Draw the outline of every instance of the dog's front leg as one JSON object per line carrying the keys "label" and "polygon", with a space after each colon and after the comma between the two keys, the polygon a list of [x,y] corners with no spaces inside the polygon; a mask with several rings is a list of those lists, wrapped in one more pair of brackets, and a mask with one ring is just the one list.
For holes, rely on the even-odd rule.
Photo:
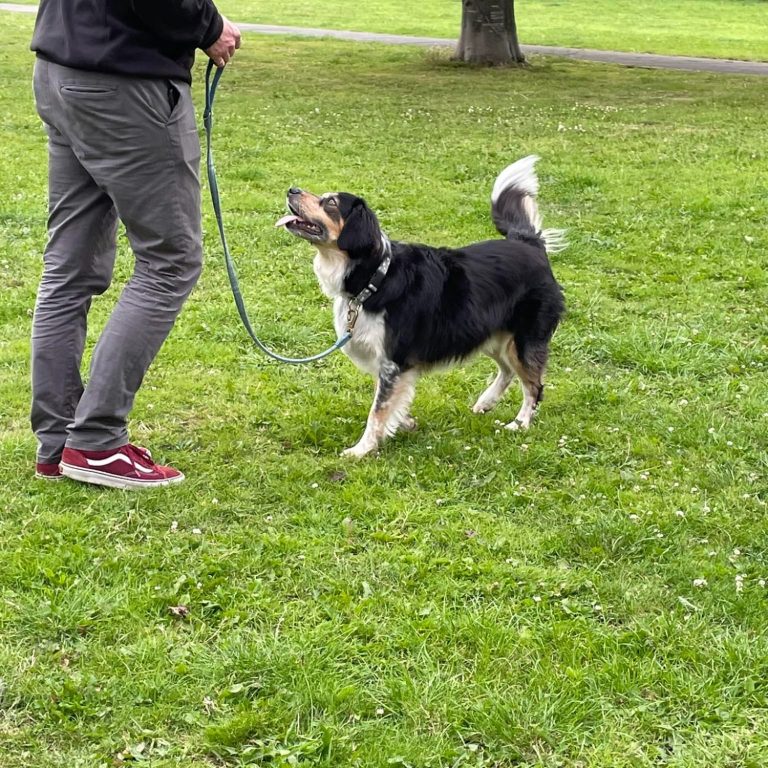
{"label": "dog's front leg", "polygon": [[342,455],[356,458],[360,458],[376,450],[381,442],[386,436],[394,434],[398,427],[407,418],[414,393],[416,372],[411,369],[403,371],[397,364],[387,360],[381,367],[379,372],[374,400],[370,410],[364,434],[356,445],[344,451]]}

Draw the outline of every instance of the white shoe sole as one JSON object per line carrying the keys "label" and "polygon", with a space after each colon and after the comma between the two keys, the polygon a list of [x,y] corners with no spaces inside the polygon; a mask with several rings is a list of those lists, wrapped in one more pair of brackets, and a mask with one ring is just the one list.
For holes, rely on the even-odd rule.
{"label": "white shoe sole", "polygon": [[160,480],[138,480],[119,476],[96,470],[76,467],[63,463],[59,466],[63,475],[77,481],[113,488],[128,490],[163,487],[182,482],[186,478],[181,473],[176,477]]}

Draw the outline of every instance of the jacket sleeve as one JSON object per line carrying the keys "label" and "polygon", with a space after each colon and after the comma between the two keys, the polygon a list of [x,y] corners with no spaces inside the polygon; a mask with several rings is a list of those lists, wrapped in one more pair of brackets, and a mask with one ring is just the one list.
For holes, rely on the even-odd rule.
{"label": "jacket sleeve", "polygon": [[130,0],[131,7],[140,20],[159,38],[165,42],[203,49],[209,48],[219,37],[223,28],[223,20],[212,0]]}

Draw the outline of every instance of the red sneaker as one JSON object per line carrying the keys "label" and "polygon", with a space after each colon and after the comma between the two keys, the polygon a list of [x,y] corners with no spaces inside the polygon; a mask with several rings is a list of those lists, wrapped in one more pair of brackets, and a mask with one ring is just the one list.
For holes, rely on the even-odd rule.
{"label": "red sneaker", "polygon": [[151,487],[165,486],[183,481],[185,476],[174,468],[155,464],[148,450],[127,443],[120,448],[106,451],[79,450],[65,447],[61,463],[61,471],[64,476],[83,482],[123,489],[135,489]]}
{"label": "red sneaker", "polygon": [[51,463],[36,462],[35,476],[38,478],[48,480],[59,480],[63,478],[60,468],[59,462]]}

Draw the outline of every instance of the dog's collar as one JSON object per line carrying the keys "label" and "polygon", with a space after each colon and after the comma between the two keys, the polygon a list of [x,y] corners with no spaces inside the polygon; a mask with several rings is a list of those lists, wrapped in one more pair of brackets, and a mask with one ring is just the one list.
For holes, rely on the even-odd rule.
{"label": "dog's collar", "polygon": [[365,288],[354,297],[350,298],[348,303],[346,329],[347,333],[352,334],[361,308],[370,297],[379,290],[386,276],[391,263],[391,252],[387,250],[386,255],[371,278],[366,288]]}
{"label": "dog's collar", "polygon": [[361,306],[375,293],[378,291],[386,276],[391,262],[391,254],[387,253],[370,280],[366,287],[351,300]]}

